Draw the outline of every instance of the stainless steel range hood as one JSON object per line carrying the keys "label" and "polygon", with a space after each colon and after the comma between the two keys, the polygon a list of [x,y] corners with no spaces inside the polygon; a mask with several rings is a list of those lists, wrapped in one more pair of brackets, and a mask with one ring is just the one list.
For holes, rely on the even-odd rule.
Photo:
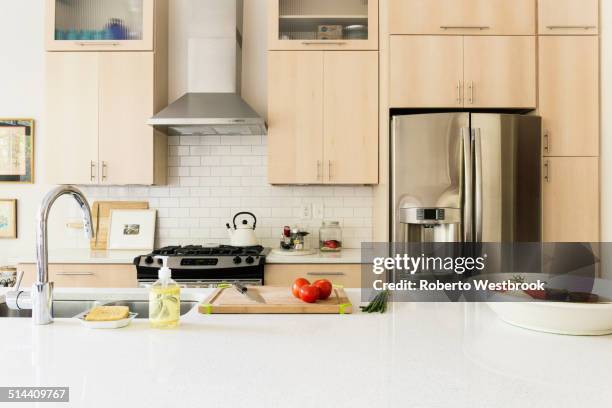
{"label": "stainless steel range hood", "polygon": [[264,121],[237,93],[187,93],[148,121],[148,123],[170,135],[208,135],[223,134],[228,135],[232,134],[241,135],[261,135],[266,134],[266,126]]}
{"label": "stainless steel range hood", "polygon": [[154,116],[149,120],[148,124],[169,135],[214,135],[218,134],[229,135],[264,135],[267,131],[265,121],[244,101],[240,95],[242,71],[242,48],[243,0],[236,0],[236,93],[187,93]]}

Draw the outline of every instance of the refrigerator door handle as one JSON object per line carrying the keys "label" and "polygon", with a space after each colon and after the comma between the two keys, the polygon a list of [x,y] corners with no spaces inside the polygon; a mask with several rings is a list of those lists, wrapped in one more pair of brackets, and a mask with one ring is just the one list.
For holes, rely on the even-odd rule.
{"label": "refrigerator door handle", "polygon": [[464,242],[473,242],[473,199],[474,195],[473,188],[473,156],[471,132],[469,128],[461,128],[461,135],[464,152],[464,183],[465,189],[464,194],[463,213],[463,238]]}
{"label": "refrigerator door handle", "polygon": [[474,194],[475,200],[474,206],[475,220],[475,242],[482,242],[483,230],[483,186],[482,175],[483,177],[482,168],[482,132],[480,128],[474,130],[474,154],[475,190]]}

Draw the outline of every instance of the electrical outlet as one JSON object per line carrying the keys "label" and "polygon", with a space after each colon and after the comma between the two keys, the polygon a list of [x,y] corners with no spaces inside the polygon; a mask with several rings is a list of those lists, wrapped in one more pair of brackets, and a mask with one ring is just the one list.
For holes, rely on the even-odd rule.
{"label": "electrical outlet", "polygon": [[300,208],[300,218],[303,220],[307,220],[312,219],[312,205],[310,204],[303,204]]}
{"label": "electrical outlet", "polygon": [[324,218],[324,204],[322,203],[315,203],[314,205],[313,203],[312,215],[314,219],[321,220]]}

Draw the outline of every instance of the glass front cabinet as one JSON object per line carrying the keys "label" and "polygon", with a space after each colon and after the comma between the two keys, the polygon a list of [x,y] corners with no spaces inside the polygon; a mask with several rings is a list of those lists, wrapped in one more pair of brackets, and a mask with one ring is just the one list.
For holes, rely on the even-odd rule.
{"label": "glass front cabinet", "polygon": [[154,6],[155,0],[47,0],[46,43],[47,51],[106,51],[119,50],[152,51],[154,43]]}
{"label": "glass front cabinet", "polygon": [[269,50],[378,50],[378,0],[269,0]]}

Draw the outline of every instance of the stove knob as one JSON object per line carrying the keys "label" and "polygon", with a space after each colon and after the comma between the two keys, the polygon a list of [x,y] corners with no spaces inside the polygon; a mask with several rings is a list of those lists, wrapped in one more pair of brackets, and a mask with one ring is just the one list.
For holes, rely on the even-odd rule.
{"label": "stove knob", "polygon": [[158,258],[157,261],[157,263],[161,266],[163,266],[163,260],[162,258]]}
{"label": "stove knob", "polygon": [[153,257],[151,256],[147,256],[144,261],[147,264],[152,264],[154,261]]}
{"label": "stove knob", "polygon": [[[235,264],[240,264],[242,261],[241,257],[237,256],[233,258],[234,265]],[[247,261],[248,263],[248,258]]]}
{"label": "stove knob", "polygon": [[253,264],[254,260],[255,259],[251,256],[250,256],[246,258],[245,262],[248,264]]}

